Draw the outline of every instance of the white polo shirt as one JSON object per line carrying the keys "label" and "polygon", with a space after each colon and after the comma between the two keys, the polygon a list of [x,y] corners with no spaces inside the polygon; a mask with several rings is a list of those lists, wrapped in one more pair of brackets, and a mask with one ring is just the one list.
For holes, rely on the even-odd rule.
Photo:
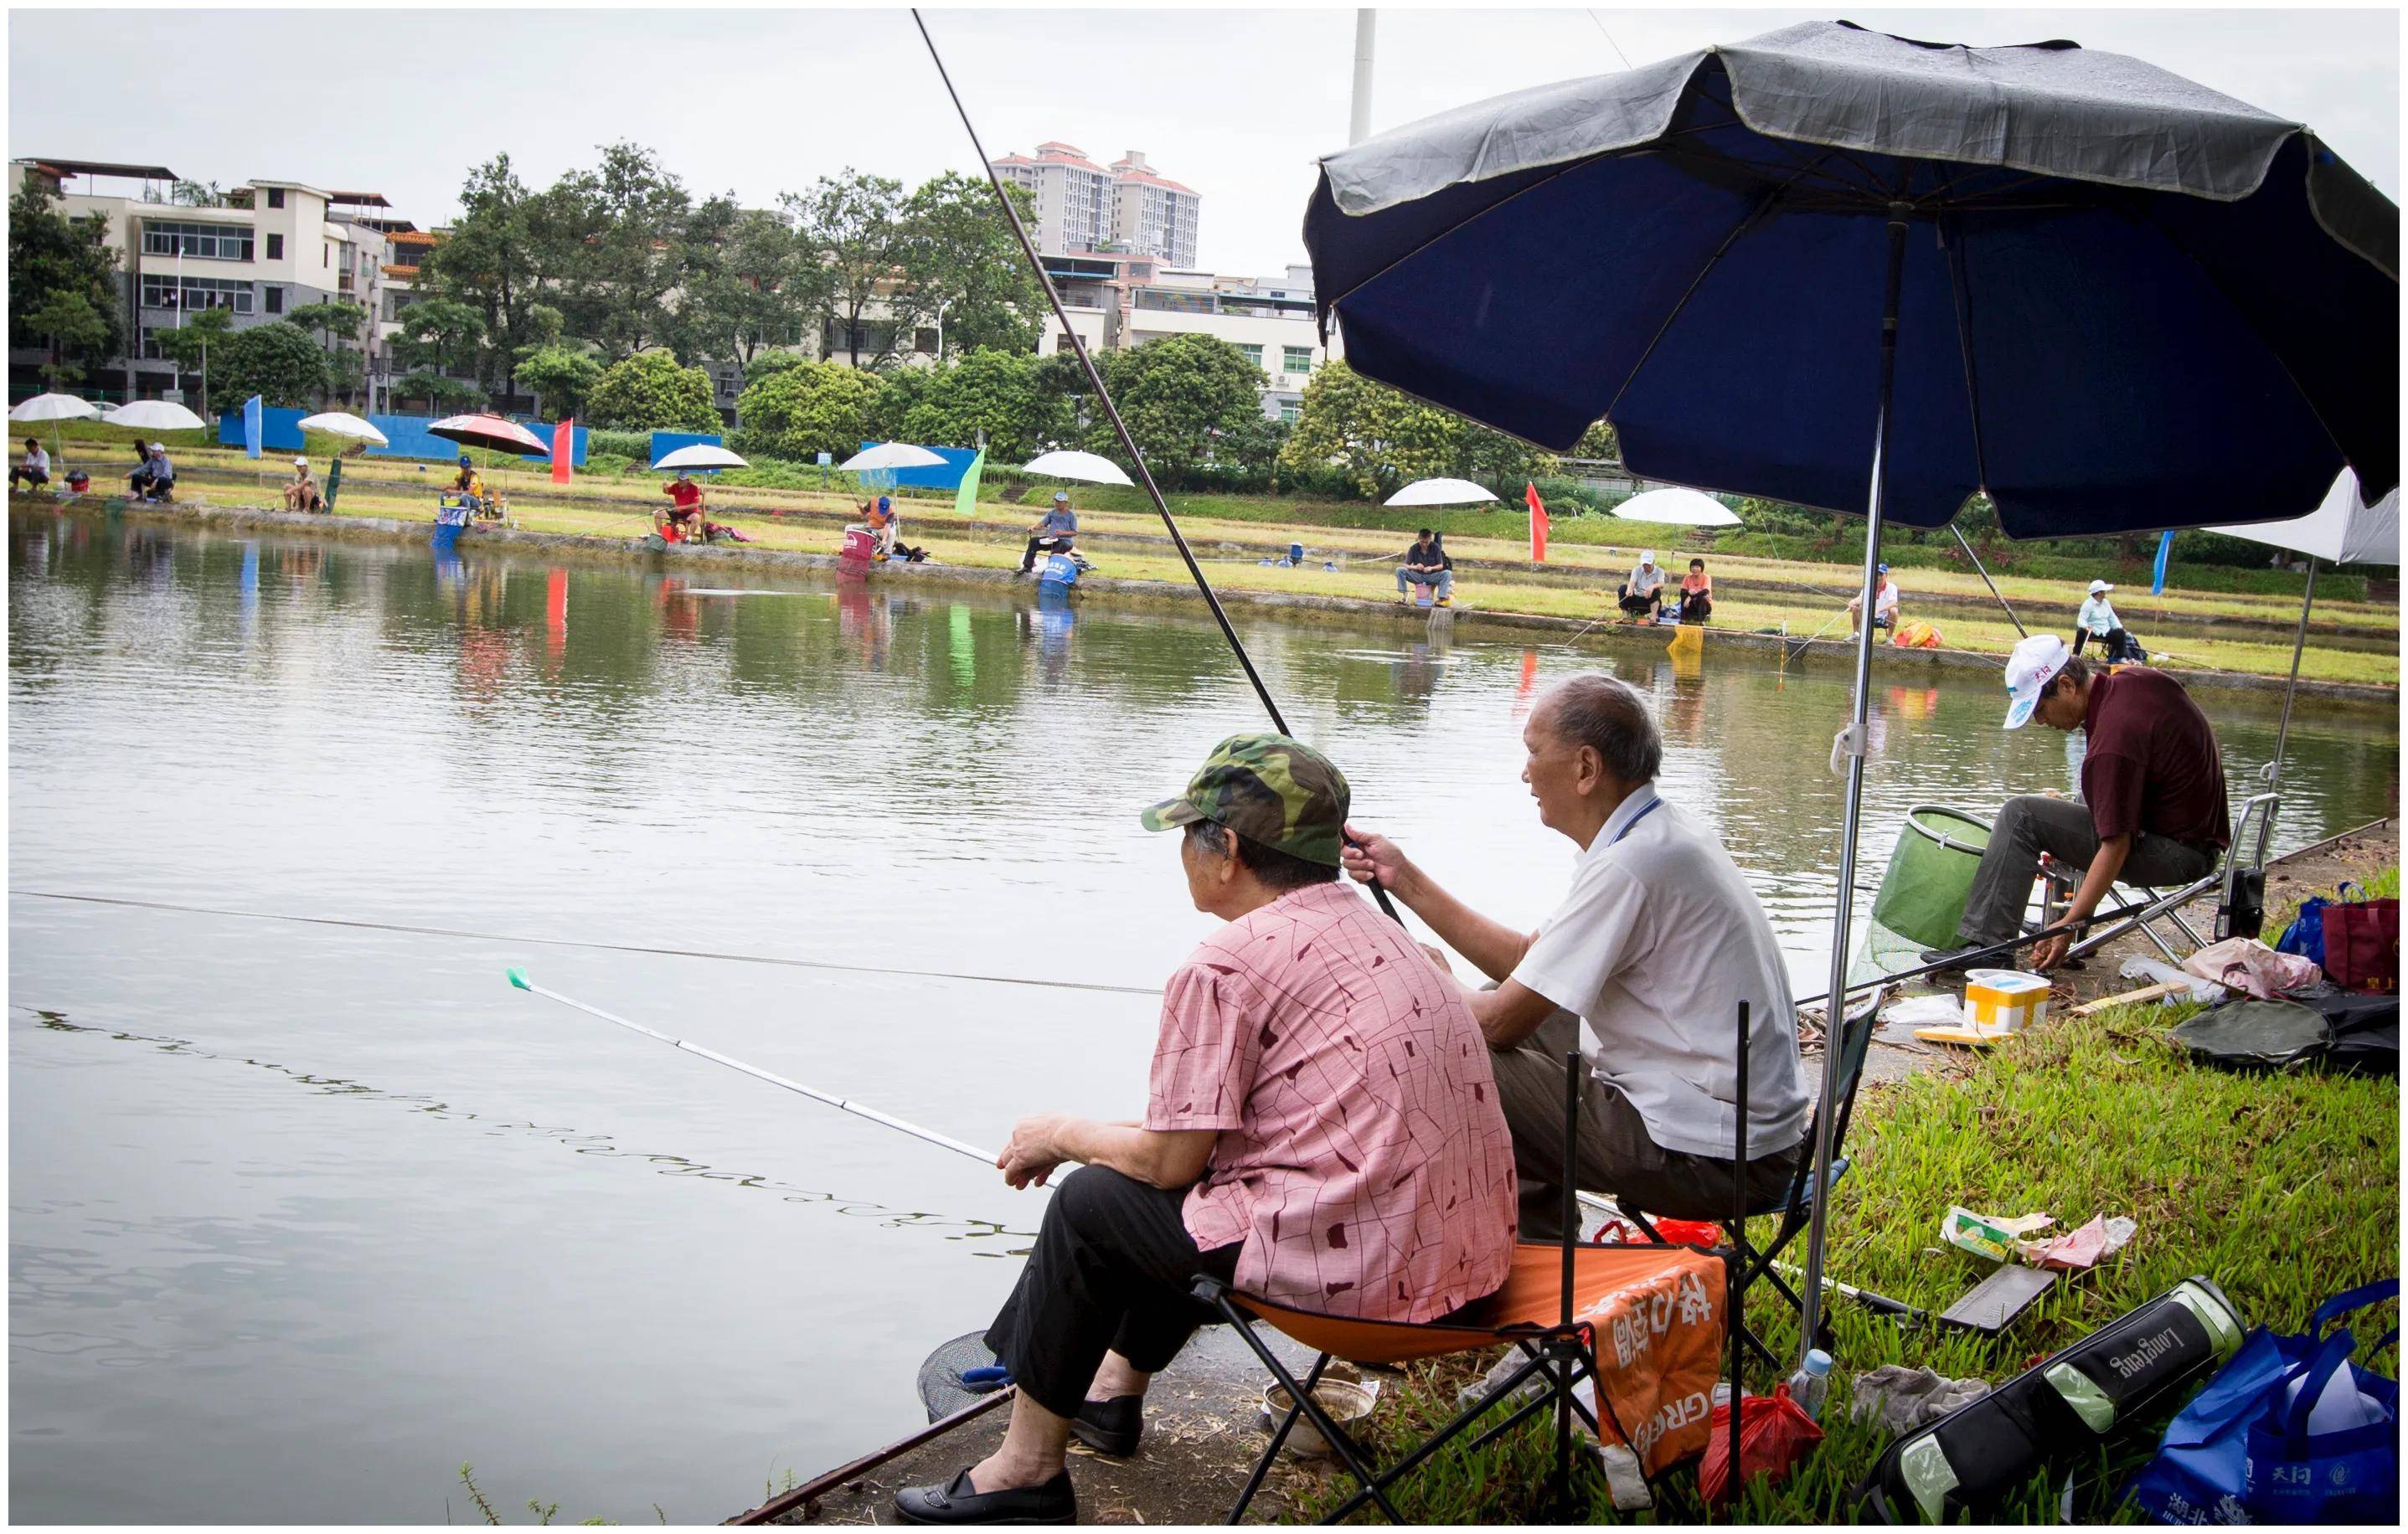
{"label": "white polo shirt", "polygon": [[1737,1085],[1733,1050],[1738,1002],[1750,1003],[1749,1154],[1754,1157],[1787,1151],[1803,1140],[1811,1112],[1786,971],[1768,918],[1726,850],[1647,784],[1625,799],[1577,861],[1570,893],[1544,924],[1511,978],[1581,1017],[1581,1048],[1596,1077],[1622,1091],[1662,1148],[1727,1161],[1734,1152]]}

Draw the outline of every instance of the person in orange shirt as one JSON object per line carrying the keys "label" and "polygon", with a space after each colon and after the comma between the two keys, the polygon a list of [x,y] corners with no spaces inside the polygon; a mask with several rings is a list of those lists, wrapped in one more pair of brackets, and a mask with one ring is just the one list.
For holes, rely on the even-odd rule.
{"label": "person in orange shirt", "polygon": [[1680,622],[1686,624],[1703,624],[1710,618],[1713,607],[1713,584],[1702,558],[1693,557],[1680,586]]}

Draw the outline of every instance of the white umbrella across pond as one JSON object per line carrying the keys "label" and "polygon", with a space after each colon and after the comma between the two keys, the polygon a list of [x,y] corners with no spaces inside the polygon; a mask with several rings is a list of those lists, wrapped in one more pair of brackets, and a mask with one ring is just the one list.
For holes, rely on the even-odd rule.
{"label": "white umbrella across pond", "polygon": [[12,408],[9,412],[10,422],[27,423],[50,423],[53,424],[53,456],[63,456],[63,440],[57,423],[70,419],[93,419],[101,416],[100,409],[77,396],[57,393],[46,393],[32,397]]}
{"label": "white umbrella across pond", "polygon": [[377,446],[389,446],[389,439],[382,431],[363,418],[350,412],[327,411],[309,415],[299,421],[298,427],[304,431],[314,431],[362,440]]}
{"label": "white umbrella across pond", "polygon": [[1432,478],[1413,481],[1402,487],[1383,504],[1392,507],[1414,507],[1466,504],[1498,500],[1498,496],[1476,483],[1457,478]]}
{"label": "white umbrella across pond", "polygon": [[944,466],[944,459],[924,448],[902,442],[888,442],[876,445],[854,455],[837,466],[840,472],[870,473]]}
{"label": "white umbrella across pond", "polygon": [[154,399],[129,402],[100,417],[104,423],[147,431],[202,430],[208,426],[204,419],[185,407],[170,401]]}
{"label": "white umbrella across pond", "polygon": [[1685,488],[1667,487],[1632,496],[1611,509],[1615,517],[1661,524],[1719,526],[1739,525],[1742,520],[1724,503],[1708,495]]}
{"label": "white umbrella across pond", "polygon": [[1097,454],[1073,450],[1060,450],[1042,454],[1023,466],[1023,473],[1096,483],[1132,486],[1131,479],[1116,464]]}
{"label": "white umbrella across pond", "polygon": [[710,470],[724,468],[744,468],[749,466],[748,461],[726,448],[713,444],[696,443],[675,450],[664,455],[652,466],[655,470]]}

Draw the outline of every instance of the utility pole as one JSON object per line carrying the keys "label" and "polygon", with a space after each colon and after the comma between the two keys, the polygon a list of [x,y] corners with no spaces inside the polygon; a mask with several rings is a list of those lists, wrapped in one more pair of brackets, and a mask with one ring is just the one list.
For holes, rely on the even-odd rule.
{"label": "utility pole", "polygon": [[1360,8],[1356,14],[1352,98],[1348,144],[1352,147],[1369,137],[1371,108],[1376,15],[1372,8]]}

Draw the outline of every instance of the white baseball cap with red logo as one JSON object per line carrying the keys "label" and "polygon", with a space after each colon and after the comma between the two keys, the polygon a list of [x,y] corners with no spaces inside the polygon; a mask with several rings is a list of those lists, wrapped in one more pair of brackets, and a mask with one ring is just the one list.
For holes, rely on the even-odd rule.
{"label": "white baseball cap with red logo", "polygon": [[2016,729],[2028,723],[2035,710],[2043,686],[2061,670],[2071,653],[2064,640],[2053,634],[2028,635],[2014,647],[2005,667],[2005,681],[2013,700],[2004,721],[2004,728]]}

